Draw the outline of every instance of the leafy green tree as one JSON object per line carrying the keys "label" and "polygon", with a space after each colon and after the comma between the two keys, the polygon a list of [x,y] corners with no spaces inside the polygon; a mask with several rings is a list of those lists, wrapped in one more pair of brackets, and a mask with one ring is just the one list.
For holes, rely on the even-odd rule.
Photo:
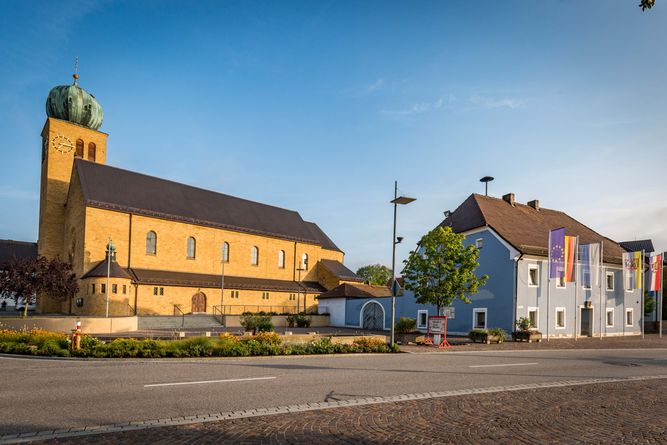
{"label": "leafy green tree", "polygon": [[386,266],[378,264],[370,265],[362,267],[357,270],[356,274],[370,284],[375,285],[387,285],[391,277],[391,270]]}
{"label": "leafy green tree", "polygon": [[655,4],[655,0],[641,0],[639,5],[642,9],[642,11],[646,10],[647,9],[651,9]]}
{"label": "leafy green tree", "polygon": [[474,245],[464,246],[465,235],[454,233],[450,227],[437,227],[422,238],[417,250],[410,252],[409,258],[404,261],[405,265],[403,272],[405,280],[405,288],[413,292],[418,304],[435,304],[439,315],[442,308],[451,305],[454,300],[458,299],[470,304],[468,296],[477,293],[479,287],[484,285],[488,279],[487,274],[479,277],[474,274],[478,266],[479,251]]}

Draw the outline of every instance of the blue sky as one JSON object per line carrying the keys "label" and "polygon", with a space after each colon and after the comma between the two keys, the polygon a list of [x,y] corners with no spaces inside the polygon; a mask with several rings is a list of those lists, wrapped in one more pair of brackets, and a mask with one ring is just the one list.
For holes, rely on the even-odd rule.
{"label": "blue sky", "polygon": [[441,221],[443,210],[453,209],[472,192],[484,192],[479,177],[491,174],[490,195],[514,192],[521,203],[538,198],[544,207],[561,209],[615,240],[653,238],[658,248],[667,249],[667,188],[665,178],[667,127],[667,3],[659,0],[653,10],[642,13],[635,0],[599,1],[522,1],[358,2],[177,2],[173,1],[45,2],[3,1],[0,5],[0,163],[0,238],[37,240],[40,134],[45,118],[44,104],[50,87],[70,83],[76,54],[80,59],[80,85],[96,96],[106,112],[101,131],[108,133],[108,164],[300,211],[303,218],[317,222],[347,254],[346,263],[354,268],[367,263],[391,263],[391,200],[395,178],[403,192],[419,199],[399,212],[399,234],[406,238],[397,255],[403,259],[422,235]]}

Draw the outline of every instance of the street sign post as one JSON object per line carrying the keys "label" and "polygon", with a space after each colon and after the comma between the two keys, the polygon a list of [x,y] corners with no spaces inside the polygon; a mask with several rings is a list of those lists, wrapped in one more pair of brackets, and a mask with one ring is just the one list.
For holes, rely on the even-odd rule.
{"label": "street sign post", "polygon": [[428,316],[428,328],[425,343],[432,345],[437,343],[439,349],[451,347],[446,338],[446,334],[447,316]]}

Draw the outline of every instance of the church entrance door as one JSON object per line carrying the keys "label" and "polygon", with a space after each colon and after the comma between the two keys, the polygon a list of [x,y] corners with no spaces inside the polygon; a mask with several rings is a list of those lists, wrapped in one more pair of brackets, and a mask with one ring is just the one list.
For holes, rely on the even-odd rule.
{"label": "church entrance door", "polygon": [[206,313],[206,298],[205,294],[201,292],[198,292],[192,296],[192,313]]}

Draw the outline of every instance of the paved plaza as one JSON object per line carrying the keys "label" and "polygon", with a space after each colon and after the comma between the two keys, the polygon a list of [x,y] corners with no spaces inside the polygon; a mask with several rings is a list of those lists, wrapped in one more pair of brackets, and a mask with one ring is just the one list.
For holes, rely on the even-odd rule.
{"label": "paved plaza", "polygon": [[242,444],[439,444],[533,444],[566,443],[598,444],[625,443],[658,444],[667,443],[667,379],[584,385],[437,398],[274,415],[98,435],[47,441],[42,443],[97,444],[215,444],[219,443]]}

